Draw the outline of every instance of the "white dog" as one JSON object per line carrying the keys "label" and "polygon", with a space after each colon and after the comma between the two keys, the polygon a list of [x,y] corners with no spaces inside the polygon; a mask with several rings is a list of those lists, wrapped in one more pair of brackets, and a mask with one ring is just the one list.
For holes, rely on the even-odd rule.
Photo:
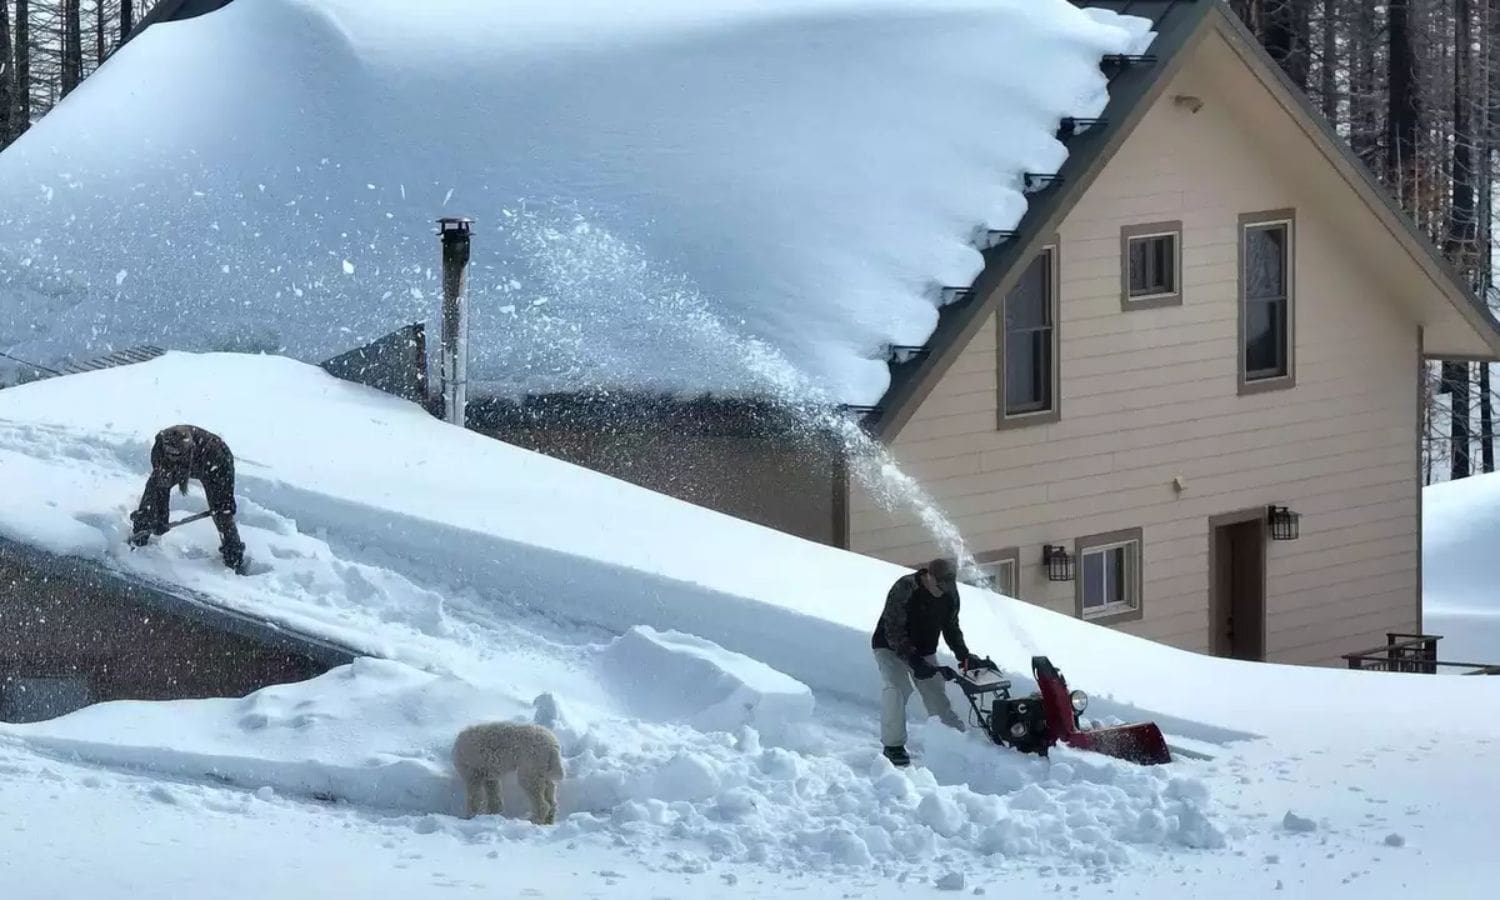
{"label": "white dog", "polygon": [[533,810],[532,821],[538,824],[553,824],[557,812],[556,795],[557,782],[564,777],[559,741],[550,730],[538,724],[511,722],[491,722],[468,727],[457,736],[452,749],[452,763],[465,788],[466,802],[465,819],[481,813],[500,814],[502,810],[500,791],[502,777],[512,771],[516,772],[521,786],[529,797]]}

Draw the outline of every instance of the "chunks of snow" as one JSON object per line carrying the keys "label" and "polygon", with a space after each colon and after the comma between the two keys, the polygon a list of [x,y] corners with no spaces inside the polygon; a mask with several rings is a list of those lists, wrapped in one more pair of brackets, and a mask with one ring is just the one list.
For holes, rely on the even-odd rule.
{"label": "chunks of snow", "polygon": [[631,711],[643,718],[662,721],[683,721],[701,730],[735,731],[749,725],[762,732],[778,732],[790,724],[810,718],[815,703],[809,687],[757,660],[726,650],[710,641],[675,631],[659,631],[646,625],[630,629],[606,647],[599,660],[603,680]]}
{"label": "chunks of snow", "polygon": [[1299,816],[1288,809],[1282,821],[1282,825],[1285,830],[1295,833],[1310,833],[1317,830],[1317,823],[1311,819]]}
{"label": "chunks of snow", "polygon": [[938,889],[944,891],[962,891],[965,886],[965,878],[962,872],[956,871],[951,871],[937,879],[934,886]]}

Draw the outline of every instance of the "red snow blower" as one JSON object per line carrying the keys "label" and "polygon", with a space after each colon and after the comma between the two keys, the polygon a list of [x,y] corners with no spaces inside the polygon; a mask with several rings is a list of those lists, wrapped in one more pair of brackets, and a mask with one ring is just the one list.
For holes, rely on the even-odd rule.
{"label": "red snow blower", "polygon": [[1082,729],[1079,718],[1089,702],[1083,691],[1070,691],[1060,671],[1045,656],[1033,656],[1032,669],[1039,689],[1026,698],[1010,696],[1010,682],[1000,677],[999,669],[988,658],[979,666],[960,673],[947,665],[939,669],[945,679],[956,682],[969,702],[974,720],[995,743],[1023,752],[1046,756],[1049,749],[1059,741],[1073,748],[1095,752],[1144,765],[1165,764],[1172,760],[1165,738],[1156,724],[1150,722],[1108,727]]}

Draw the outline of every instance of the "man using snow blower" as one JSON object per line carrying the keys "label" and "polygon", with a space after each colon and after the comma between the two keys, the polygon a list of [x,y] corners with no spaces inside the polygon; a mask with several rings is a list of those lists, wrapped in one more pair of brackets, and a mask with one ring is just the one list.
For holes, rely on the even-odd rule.
{"label": "man using snow blower", "polygon": [[940,635],[965,669],[979,666],[981,659],[969,651],[959,625],[959,601],[954,563],[946,559],[936,559],[913,573],[899,578],[889,590],[882,613],[872,636],[872,647],[882,681],[881,735],[885,756],[896,766],[910,765],[910,758],[906,750],[906,705],[915,687],[929,716],[937,716],[949,727],[965,730],[946,694],[935,656]]}
{"label": "man using snow blower", "polygon": [[195,426],[183,424],[164,429],[156,435],[150,455],[152,469],[138,508],[131,515],[133,531],[129,541],[135,546],[145,546],[152,534],[163,535],[170,529],[169,514],[170,490],[174,484],[185,496],[189,479],[198,479],[203,486],[211,515],[221,537],[221,556],[226,566],[243,575],[245,547],[239,536],[235,522],[234,469],[233,455],[221,437]]}

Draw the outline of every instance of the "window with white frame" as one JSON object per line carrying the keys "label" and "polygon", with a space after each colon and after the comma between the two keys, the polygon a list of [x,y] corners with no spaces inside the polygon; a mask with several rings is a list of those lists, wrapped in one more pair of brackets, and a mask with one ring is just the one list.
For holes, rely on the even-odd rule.
{"label": "window with white frame", "polygon": [[1075,576],[1077,615],[1088,620],[1123,621],[1139,618],[1141,614],[1141,550],[1142,544],[1139,528],[1083,539],[1078,542]]}

